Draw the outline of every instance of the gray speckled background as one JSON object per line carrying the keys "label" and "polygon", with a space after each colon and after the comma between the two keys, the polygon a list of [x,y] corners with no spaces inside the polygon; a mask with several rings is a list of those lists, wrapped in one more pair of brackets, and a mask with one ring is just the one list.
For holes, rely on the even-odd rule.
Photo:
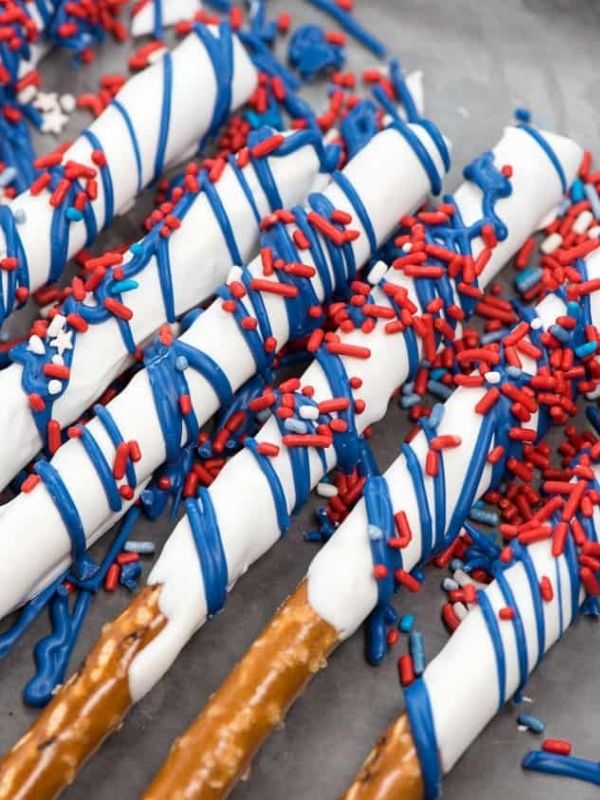
{"label": "gray speckled background", "polygon": [[[598,153],[600,82],[597,59],[600,24],[600,3],[583,0],[403,0],[357,0],[357,16],[385,41],[407,69],[419,68],[425,71],[427,110],[453,141],[455,167],[446,185],[456,187],[462,163],[496,141],[516,105],[529,105],[540,123],[576,138]],[[236,587],[224,612],[196,635],[167,676],[129,716],[122,730],[108,741],[64,795],[65,800],[126,800],[137,797],[158,767],[173,738],[186,727],[306,569],[314,550],[302,542],[302,532],[313,525],[309,508],[295,522],[287,538],[263,558]],[[274,735],[257,758],[248,781],[233,791],[234,800],[309,800],[335,798],[346,787],[377,735],[403,707],[393,658],[377,670],[367,666],[363,658],[363,639],[360,633],[338,650],[289,714],[285,727]],[[546,720],[548,735],[572,739],[577,755],[599,759],[600,721],[597,686],[599,637],[596,623],[581,619],[544,661],[531,680],[526,691],[536,702],[527,709]],[[577,782],[522,773],[519,764],[524,751],[538,744],[533,734],[516,732],[516,711],[509,704],[477,740],[444,783],[446,800],[517,798],[533,800],[593,800],[599,790]],[[31,673],[31,647],[46,625],[40,622],[0,667],[1,750],[8,749],[36,715],[21,703],[20,690]],[[43,65],[47,86],[78,93],[95,87],[99,73],[121,69],[129,49],[106,43],[94,67],[71,71],[64,57],[54,56]],[[439,574],[434,573],[419,596],[401,595],[397,607],[415,612],[431,658],[447,639],[439,620],[440,601]],[[125,591],[97,597],[75,655],[75,664],[95,640],[104,621],[113,617],[128,601]],[[394,406],[376,430],[374,449],[383,468],[394,458],[406,426],[403,413]],[[102,240],[103,246],[133,237],[149,203],[148,196],[125,219],[119,220]],[[300,0],[270,0],[272,11],[291,10],[295,22],[325,19]],[[160,545],[171,527],[165,518],[138,531],[136,538],[151,536]],[[352,46],[350,66],[357,70],[373,63],[367,52]],[[74,115],[69,134],[87,122],[85,115]],[[55,146],[51,137],[39,141],[40,152]]]}

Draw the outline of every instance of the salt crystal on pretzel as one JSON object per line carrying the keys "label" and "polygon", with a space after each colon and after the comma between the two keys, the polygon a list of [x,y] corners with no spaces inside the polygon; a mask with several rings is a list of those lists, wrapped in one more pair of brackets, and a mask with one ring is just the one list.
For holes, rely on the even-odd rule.
{"label": "salt crystal on pretzel", "polygon": [[[110,105],[72,145],[38,159],[37,165],[42,171],[29,190],[16,197],[9,205],[0,207],[0,258],[2,289],[0,300],[0,322],[4,319],[36,289],[59,278],[69,257],[91,243],[116,214],[127,208],[141,190],[171,165],[188,156],[200,139],[215,132],[232,109],[246,101],[256,86],[257,74],[242,44],[226,22],[214,28],[197,23],[192,32],[171,52],[127,82]],[[147,102],[154,96],[157,102]]]}

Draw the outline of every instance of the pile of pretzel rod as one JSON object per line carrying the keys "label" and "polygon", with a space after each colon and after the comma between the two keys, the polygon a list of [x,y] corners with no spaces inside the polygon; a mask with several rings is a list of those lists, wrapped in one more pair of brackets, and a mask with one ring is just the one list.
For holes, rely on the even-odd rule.
{"label": "pile of pretzel rod", "polygon": [[[273,416],[254,440],[226,466],[212,486],[187,504],[187,517],[178,525],[150,577],[149,586],[105,633],[80,672],[60,690],[27,737],[6,758],[2,766],[14,793],[26,775],[29,793],[44,789],[50,797],[72,778],[75,763],[83,760],[120,721],[128,707],[151,688],[199,625],[222,606],[226,590],[268,546],[276,541],[289,521],[289,514],[321,476],[355,448],[359,431],[384,414],[381,385],[389,385],[388,397],[411,373],[428,344],[424,336],[406,334],[409,326],[385,330],[392,316],[386,313],[370,324],[314,343],[315,363],[297,384],[281,389],[281,407],[293,408],[284,395],[296,396],[298,418],[310,427],[295,441],[287,415]],[[147,797],[173,797],[185,789],[170,782],[184,780],[199,797],[226,793],[244,771],[254,751],[328,653],[355,629],[378,604],[382,584],[393,572],[375,577],[370,553],[372,528],[385,529],[384,514],[404,510],[411,540],[389,551],[402,556],[401,576],[456,535],[478,492],[501,474],[503,463],[513,457],[509,446],[493,466],[485,460],[511,409],[502,401],[481,418],[482,433],[464,411],[487,396],[494,381],[520,382],[498,368],[500,360],[489,351],[472,353],[474,362],[485,361],[486,373],[454,393],[434,434],[443,441],[455,434],[451,447],[433,451],[448,478],[441,491],[432,487],[440,482],[423,468],[429,451],[427,433],[418,436],[391,469],[409,469],[409,481],[368,480],[366,499],[357,506],[316,559],[306,579],[224,685],[211,699],[208,709],[176,747]],[[483,285],[521,246],[558,201],[577,172],[582,150],[569,140],[524,126],[508,129],[498,146],[465,169],[467,180],[454,197],[455,213],[468,233],[474,259],[484,265],[478,277]],[[425,272],[420,284],[397,265],[383,276],[378,268],[369,306],[392,309],[403,298],[426,314],[432,274]],[[377,135],[343,171],[356,187],[360,175],[373,177],[374,163],[385,164],[388,178],[393,160],[381,157],[384,148],[407,143],[393,127]],[[524,337],[523,375],[545,374],[531,354],[540,345],[538,325]],[[458,283],[443,275],[451,294],[445,321],[457,327],[470,310],[461,307]],[[247,503],[258,520],[262,541],[242,530],[237,511]],[[537,309],[543,325],[550,326],[565,309],[554,295]],[[456,503],[465,465],[474,469],[470,499]],[[286,297],[273,293],[284,313],[269,309],[272,332],[284,328]],[[426,513],[416,499],[422,489],[445,508]],[[347,388],[341,388],[338,369],[323,366],[331,359],[346,360]],[[38,759],[39,743],[48,741],[48,723],[52,725],[51,758]],[[252,706],[252,696],[264,698],[265,686],[274,692],[267,715],[263,704]],[[536,438],[546,428],[548,415],[536,413],[532,429]],[[255,406],[278,406],[277,394],[269,391]],[[46,490],[36,485],[20,503],[22,508]],[[215,305],[222,330],[234,314]],[[415,236],[427,239],[428,223],[416,224]],[[373,204],[366,185],[359,194],[366,209]],[[416,481],[412,503],[404,496],[410,481]],[[378,193],[376,210],[391,210]],[[375,215],[360,221],[381,228]],[[354,249],[366,236],[363,232],[350,243]],[[422,174],[423,192],[429,176],[418,161]],[[227,500],[234,486],[236,510]],[[384,485],[388,487],[390,509],[386,508]],[[593,279],[593,256],[586,267]],[[445,524],[446,508],[455,512]],[[107,668],[102,680],[99,660]],[[436,222],[429,232],[435,242]],[[242,340],[251,356],[252,344]]]}
{"label": "pile of pretzel rod", "polygon": [[[515,327],[492,344],[470,347],[462,327],[501,268],[549,221],[577,176],[584,153],[574,141],[525,123],[507,128],[496,146],[464,166],[464,183],[434,211],[420,211],[428,193],[439,194],[450,163],[447,141],[432,122],[394,114],[337,172],[341,154],[312,127],[286,132],[262,129],[217,170],[185,170],[184,187],[168,215],[135,244],[87,264],[90,285],[75,281],[70,296],[13,351],[13,365],[0,373],[4,386],[0,425],[7,453],[0,476],[3,486],[46,445],[52,458],[36,462],[19,495],[2,509],[5,548],[0,569],[0,611],[3,616],[44,591],[70,567],[85,582],[87,549],[135,504],[160,464],[175,462],[204,425],[255,373],[265,377],[266,389],[249,403],[262,427],[224,467],[212,484],[186,500],[185,516],[173,530],[144,588],[103,634],[79,670],[61,687],[21,741],[0,762],[0,798],[55,798],[133,706],[155,686],[199,627],[221,610],[235,581],[282,536],[314,487],[335,467],[349,474],[360,464],[362,497],[320,551],[303,580],[173,749],[143,798],[224,798],[246,772],[253,756],[333,650],[368,620],[368,657],[376,664],[387,654],[391,595],[401,586],[414,591],[416,571],[433,556],[450,552],[466,528],[469,544],[486,548],[466,521],[477,498],[498,487],[507,474],[528,475],[530,452],[553,423],[563,424],[573,415],[579,395],[594,398],[600,273],[596,241],[582,233],[575,246],[557,252],[546,296],[534,307],[509,312]],[[418,676],[404,661],[406,711],[378,742],[345,798],[435,798],[442,778],[575,618],[583,601],[600,593],[595,571],[598,479],[594,447],[573,464],[571,482],[548,490],[549,500],[526,525],[515,525],[506,548],[489,551],[491,581],[468,594],[469,611],[442,652]],[[231,27],[196,25],[183,44],[132,80],[76,144],[39,162],[46,177],[38,190],[17,197],[2,229],[7,257],[18,263],[4,275],[3,296],[24,303],[30,285],[42,285],[169,164],[181,160],[255,91],[258,72]],[[382,418],[397,387],[415,381],[422,360],[430,364],[442,347],[455,349],[454,391],[407,442],[385,475],[374,474],[365,449],[365,431]],[[179,335],[165,324],[130,383],[89,422],[75,422],[109,383],[140,355],[140,345],[163,323],[171,323],[215,292],[216,299]],[[312,362],[302,376],[272,386],[267,377],[286,342],[305,339]],[[573,758],[560,766],[566,773],[598,782],[595,772]],[[202,106],[189,113],[189,86],[203,87]],[[143,104],[143,92],[158,87],[162,105]],[[530,768],[554,769],[552,759],[532,758]],[[348,302],[333,302],[325,328],[322,306],[345,294]],[[477,650],[468,671],[460,654]],[[132,144],[127,159],[118,157],[123,140]],[[65,197],[81,215],[65,215]],[[60,432],[74,421],[64,445]]]}

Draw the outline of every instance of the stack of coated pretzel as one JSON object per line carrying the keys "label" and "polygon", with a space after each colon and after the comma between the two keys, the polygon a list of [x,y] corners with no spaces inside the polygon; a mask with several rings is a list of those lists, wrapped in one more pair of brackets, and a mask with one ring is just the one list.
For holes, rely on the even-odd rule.
{"label": "stack of coated pretzel", "polygon": [[[433,558],[443,564],[458,553],[477,565],[446,610],[450,641],[426,668],[418,644],[399,663],[406,709],[379,740],[344,797],[350,800],[436,799],[445,775],[505,702],[518,692],[551,646],[600,592],[600,446],[587,434],[528,509],[518,506],[498,546],[468,521],[479,498],[495,496],[513,478],[531,484],[535,468],[547,469],[543,440],[551,426],[566,426],[582,403],[594,403],[599,376],[600,262],[595,182],[588,154],[573,140],[522,121],[506,128],[495,146],[463,165],[463,181],[454,194],[439,197],[450,165],[450,145],[393,65],[376,80],[382,110],[355,97],[338,133],[324,135],[316,113],[283,130],[260,127],[234,152],[188,167],[138,242],[84,260],[84,273],[11,352],[11,365],[0,371],[1,486],[26,469],[19,491],[1,513],[0,610],[3,616],[23,606],[22,617],[0,641],[8,650],[49,595],[63,597],[64,633],[36,651],[39,673],[25,694],[34,705],[46,705],[25,735],[0,762],[0,799],[56,798],[136,703],[152,690],[199,628],[222,609],[238,578],[282,537],[316,486],[329,497],[327,537],[304,578],[179,739],[143,796],[147,800],[224,798],[246,773],[256,752],[334,650],[366,623],[369,660],[379,664],[399,637],[392,599],[397,589],[418,590],[421,570]],[[66,264],[162,173],[218,132],[232,112],[265,88],[267,66],[284,82],[258,33],[196,15],[183,41],[129,81],[77,141],[37,160],[36,181],[0,213],[0,313],[4,320],[38,288],[59,278]],[[239,409],[212,442],[212,456],[222,456],[237,414],[255,425],[208,481],[186,481],[184,514],[169,535],[143,589],[103,632],[79,669],[62,683],[95,570],[86,551],[119,520],[136,518],[162,465],[175,469],[189,448],[207,440],[202,427],[230,404]],[[419,405],[428,383],[445,397],[430,412],[409,412],[417,423],[385,474],[379,474],[368,451],[367,439],[401,386],[405,407]],[[528,767],[600,783],[596,766],[550,748],[529,758]],[[533,277],[522,302],[509,303],[486,289],[516,254]],[[294,377],[273,378],[289,343],[300,343],[309,365]],[[135,364],[132,378],[91,416],[84,414],[118,376]],[[494,320],[482,338],[468,323],[478,313]],[[71,616],[65,599],[74,586],[84,598]],[[540,256],[534,256],[533,235],[546,230]],[[181,317],[201,303],[203,309],[178,327]],[[243,394],[259,375],[258,389]],[[323,479],[336,469],[336,484]]]}

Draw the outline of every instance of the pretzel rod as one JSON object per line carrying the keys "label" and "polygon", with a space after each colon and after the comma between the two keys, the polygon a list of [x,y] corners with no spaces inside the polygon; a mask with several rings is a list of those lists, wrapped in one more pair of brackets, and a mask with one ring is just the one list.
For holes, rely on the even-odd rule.
{"label": "pretzel rod", "polygon": [[[311,306],[328,293],[323,284],[333,286],[336,273],[342,281],[338,260],[335,272],[329,259],[343,249],[346,260],[352,257],[353,263],[363,263],[371,251],[390,235],[399,216],[420,204],[434,176],[436,187],[442,172],[442,161],[433,138],[420,125],[400,126],[380,132],[348,164],[320,196],[313,196],[314,216],[310,217],[320,228],[337,237],[321,220],[330,208],[338,211],[337,219],[351,217],[353,224],[360,231],[357,237],[344,227],[332,229],[346,236],[346,242],[337,250],[326,246],[325,234],[304,224],[305,217],[297,209],[294,223],[277,226],[276,233],[290,243],[294,231],[303,229],[312,242],[312,249],[301,251],[304,264],[315,262],[315,275],[310,279],[313,293],[307,297]],[[253,372],[253,352],[245,342],[232,315],[216,304],[200,316],[179,341],[191,344],[203,342],[207,355],[219,363],[235,388]],[[124,392],[106,407],[119,428],[129,438],[132,424],[138,426],[134,437],[140,440],[143,458],[135,464],[137,478],[147,474],[165,458],[165,442],[158,418],[151,424],[147,414],[142,419],[135,411],[143,401],[149,411],[153,407],[150,390],[150,380],[145,371],[135,377]],[[13,584],[13,597],[3,594],[7,609],[26,594],[29,586],[49,579],[47,559],[37,559],[37,572],[28,568],[52,533],[50,520],[62,520],[45,488],[41,483],[5,508],[10,517],[12,508],[18,516],[20,506],[30,506],[29,514],[43,513],[45,521],[43,542],[30,541],[27,558],[23,558],[22,550],[14,555],[29,574],[23,582],[24,569],[20,569],[18,578]],[[92,499],[102,501],[103,485],[97,486],[89,477],[97,479],[94,468],[86,465],[81,436],[59,449],[52,462],[78,508],[82,509]],[[210,385],[199,374],[194,382],[189,381],[191,400],[198,419],[206,419],[215,411],[215,390],[205,391]],[[281,307],[275,304],[268,306],[272,333],[280,344],[286,340],[289,333]],[[167,666],[161,667],[162,651],[168,661],[174,648],[165,649],[163,640],[157,638],[158,650],[153,650],[156,662],[150,671],[144,670],[149,688],[155,675],[162,674]],[[182,619],[169,626],[168,638],[173,638],[176,652],[187,637],[186,630],[191,620]],[[419,141],[430,149],[434,175],[426,170],[411,141],[411,133],[419,137]],[[69,539],[65,535],[63,526],[57,526],[59,535],[54,543],[59,559],[66,559],[69,551]],[[178,430],[174,432],[173,438],[178,448],[187,431],[176,414]],[[156,437],[154,447],[156,462],[148,466],[148,435]],[[69,741],[69,722],[65,720],[66,726],[56,731],[57,742]],[[131,404],[126,427],[118,410],[124,399]],[[86,507],[85,521],[92,520],[91,530],[103,522],[96,508],[95,518]],[[69,450],[74,477],[66,484],[65,475]],[[263,274],[263,263],[259,260],[249,267],[258,276]],[[130,701],[135,702],[140,696],[140,685],[129,691]],[[353,271],[350,263],[345,263],[345,280],[351,279]],[[188,585],[195,595],[199,589],[197,579]],[[94,432],[98,427],[98,421],[93,421],[85,428]],[[26,786],[19,790],[22,798],[28,797]],[[317,245],[321,254],[328,253],[327,260],[318,258]],[[60,702],[63,690],[59,690],[53,703]],[[73,493],[78,481],[81,499]],[[188,348],[189,363],[194,364],[193,355]],[[98,442],[103,444],[107,440],[95,434]],[[138,393],[131,402],[132,389]],[[162,350],[160,364],[166,359]],[[161,606],[158,611],[164,616],[165,612]],[[102,639],[97,647],[102,651]],[[54,754],[60,763],[62,756]],[[152,650],[150,644],[144,652]],[[222,354],[217,360],[220,347]]]}
{"label": "pretzel rod", "polygon": [[[344,451],[337,445],[322,448],[321,453],[309,446],[305,467],[277,415],[277,405],[271,407],[275,412],[251,445],[232,459],[198,501],[187,501],[187,518],[179,522],[148,580],[162,584],[160,604],[170,622],[152,647],[141,652],[132,665],[130,679],[134,696],[141,696],[147,691],[152,670],[154,683],[185,642],[173,638],[182,629],[190,636],[224,601],[224,591],[285,532],[289,512],[302,504],[310,489],[338,459],[343,465]],[[363,517],[361,503],[314,561],[308,574],[308,597],[311,608],[339,634],[339,642],[356,629],[378,601],[366,530],[381,523]],[[347,428],[359,432],[384,413],[386,399],[407,376],[410,366],[402,337],[387,335],[388,317],[384,315],[370,330],[357,329],[340,337],[340,346],[369,347],[371,358],[357,358],[345,350],[344,375],[355,379],[356,393],[346,390],[352,402],[361,399],[361,413],[353,419],[339,413],[348,423]],[[186,763],[201,760],[204,768],[177,784],[182,797],[224,797],[234,784],[221,783],[217,750],[207,750],[204,728],[215,729],[214,718],[204,713],[182,737],[186,747],[176,744],[145,800],[169,797],[157,789],[171,783],[167,775],[187,775]],[[544,212],[534,202],[548,202],[548,196],[532,173],[532,154],[527,148],[520,150],[526,132],[517,132],[518,146],[512,141],[513,192],[511,205],[505,205],[502,212],[523,222],[520,209],[529,209],[531,229],[509,229],[503,243],[506,257],[517,251]],[[345,393],[331,376],[339,374],[335,367],[321,350],[297,386],[284,389],[284,393],[296,392],[296,419],[303,420],[304,389],[310,387],[310,406],[322,409]],[[462,459],[473,445],[477,421],[465,412],[465,399],[460,390],[453,395],[455,415],[447,407],[438,436],[443,439],[447,430],[463,435]],[[211,701],[211,707],[220,700],[222,690],[228,697],[236,680],[242,693],[253,657],[253,648]],[[413,506],[412,498],[398,507],[411,479],[410,473],[388,482],[394,510]],[[457,489],[465,485],[464,464],[456,458],[447,470],[453,488],[445,490],[452,509]],[[386,303],[385,282],[398,282],[402,275],[392,269],[368,300],[380,309]],[[252,731],[254,722],[245,704],[240,704],[239,718],[223,724],[223,736],[240,725]],[[246,763],[268,732],[258,722],[249,753],[240,753],[240,743],[235,744],[240,766]],[[288,647],[276,626],[261,637],[275,650]],[[491,279],[500,266],[494,250],[480,278],[482,284]],[[372,605],[349,630],[348,616],[364,602],[367,591]],[[460,207],[465,188],[454,197],[462,219],[480,219],[474,208]],[[402,553],[407,571],[411,570],[409,549],[419,537],[410,514],[413,540]],[[281,703],[284,709],[295,699],[296,686],[290,680],[289,691]],[[204,594],[188,591],[197,571]],[[574,144],[570,174],[574,176],[579,150]],[[485,208],[489,208],[489,199],[481,190],[475,198]],[[421,510],[423,499],[415,497],[413,512]],[[193,558],[195,548],[200,560],[200,572]],[[251,514],[255,522],[251,531],[246,523]],[[327,640],[322,654],[325,658],[331,646]],[[220,733],[214,729],[214,742],[221,742]],[[421,462],[418,436],[414,448]],[[465,174],[476,175],[478,170],[471,166]],[[556,174],[545,172],[550,185]],[[257,694],[266,687],[258,683],[254,688]],[[386,640],[377,629],[375,641]],[[326,558],[326,568],[320,567],[319,558]],[[549,162],[539,161],[542,173]],[[333,547],[333,558],[323,555]],[[212,544],[198,545],[204,537]],[[357,557],[355,548],[367,549]],[[215,782],[220,788],[211,795]],[[219,542],[224,556],[213,542]],[[231,782],[241,774],[236,770]],[[415,292],[410,299],[419,302]]]}
{"label": "pretzel rod", "polygon": [[[72,781],[78,766],[99,747],[106,735],[117,728],[130,703],[127,682],[128,668],[137,651],[152,641],[165,624],[165,619],[157,608],[159,587],[145,587],[116,620],[106,627],[98,644],[90,653],[82,666],[62,688],[60,697],[55,698],[39,716],[35,734],[25,738],[9,753],[0,769],[0,799],[15,800],[19,798],[53,798]],[[61,727],[68,723],[70,734],[67,738],[60,735]]]}
{"label": "pretzel rod", "polygon": [[[224,279],[233,264],[245,263],[258,249],[261,218],[282,207],[290,207],[303,200],[316,182],[321,170],[329,172],[338,150],[325,148],[317,131],[309,130],[280,135],[265,128],[251,135],[242,168],[232,156],[216,181],[209,169],[185,174],[183,195],[168,214],[166,223],[162,215],[148,234],[122,254],[112,252],[89,262],[87,291],[81,291],[82,281],[76,278],[73,290],[49,325],[40,321],[31,326],[34,333],[10,354],[14,364],[0,372],[0,437],[4,444],[0,475],[0,485],[5,486],[22,467],[29,463],[43,445],[56,440],[55,432],[79,418],[101,393],[130,364],[139,346],[163,323],[170,322],[209,297]],[[57,382],[56,377],[43,372],[59,357],[69,373]],[[276,145],[266,155],[261,155],[269,141]],[[120,268],[116,275],[109,265]],[[130,319],[123,318],[124,306]]]}
{"label": "pretzel rod", "polygon": [[[1,566],[0,610],[3,615],[45,587],[69,565],[71,551],[78,561],[80,554],[123,514],[153,472],[166,459],[177,459],[183,442],[197,436],[198,428],[258,369],[264,369],[289,336],[300,336],[305,326],[314,324],[308,310],[352,279],[356,264],[361,264],[394,227],[399,215],[421,203],[431,181],[409,139],[413,135],[431,150],[435,172],[442,169],[436,145],[421,125],[387,128],[368,143],[322,193],[311,196],[316,209],[334,208],[353,219],[352,229],[324,227],[327,234],[342,242],[339,248],[309,222],[323,227],[321,213],[296,209],[288,224],[278,223],[270,232],[274,260],[279,245],[291,261],[316,264],[311,278],[277,271],[265,277],[262,258],[256,259],[246,271],[237,271],[252,295],[240,319],[217,299],[172,345],[163,337],[147,360],[146,369],[137,374],[123,391],[56,453],[47,467],[40,464],[43,479],[3,508],[4,531],[27,530],[27,536],[7,536],[7,546]],[[136,441],[142,458],[127,464],[127,474],[114,479],[111,469],[119,442]],[[285,301],[281,294],[262,291],[267,281],[290,285],[295,296],[301,286],[303,294]],[[300,254],[291,238],[300,224],[311,247]],[[219,290],[225,303],[234,301],[229,287]],[[43,520],[43,537],[36,530],[35,520]],[[258,318],[257,329],[243,321]],[[364,224],[369,227],[369,235],[361,231]],[[8,567],[19,563],[19,570]]]}
{"label": "pretzel rod", "polygon": [[[426,709],[427,722],[420,734],[420,763],[427,765],[423,772],[429,791],[424,797],[435,798],[434,787],[440,785],[441,775],[449,772],[461,756],[508,699],[523,688],[529,675],[577,617],[587,589],[597,595],[600,590],[589,585],[577,558],[578,547],[570,536],[561,554],[552,539],[508,547],[493,569],[496,579],[479,591],[476,602],[438,655],[429,663],[422,677],[405,692],[409,713]],[[396,761],[400,753],[395,743],[384,735],[379,747],[380,763],[374,762],[372,753],[344,798],[348,800],[402,800],[405,795],[395,790],[392,775],[385,765]],[[522,763],[524,767],[587,779],[596,784],[600,781],[596,764],[588,762],[588,769],[573,770],[569,758],[548,756],[545,763],[530,764],[534,760],[529,753]],[[582,552],[598,551],[600,534],[600,511],[595,504],[592,518],[577,515],[586,535]],[[379,791],[372,793],[362,779],[368,770]],[[596,492],[599,486],[600,466],[593,466],[594,479],[590,484]],[[559,512],[550,520],[555,530],[562,523]],[[545,584],[543,599],[539,597],[542,580]],[[420,714],[415,714],[415,725],[420,728]],[[407,716],[403,714],[391,728]],[[507,607],[512,611],[510,617],[505,614]]]}
{"label": "pretzel rod", "polygon": [[423,783],[420,765],[407,714],[402,714],[388,728],[373,747],[352,785],[340,800],[423,800]]}
{"label": "pretzel rod", "polygon": [[[3,290],[0,307],[0,322],[10,314],[16,303],[22,304],[30,292],[59,278],[68,258],[93,241],[99,231],[109,224],[114,214],[128,207],[139,192],[168,166],[184,158],[203,136],[215,132],[231,110],[248,99],[256,85],[256,72],[240,42],[226,23],[215,28],[196,24],[192,33],[170,53],[128,81],[111,104],[65,152],[41,158],[36,163],[44,170],[28,192],[22,193],[0,211],[0,256]],[[159,92],[160,102],[147,102]]]}

